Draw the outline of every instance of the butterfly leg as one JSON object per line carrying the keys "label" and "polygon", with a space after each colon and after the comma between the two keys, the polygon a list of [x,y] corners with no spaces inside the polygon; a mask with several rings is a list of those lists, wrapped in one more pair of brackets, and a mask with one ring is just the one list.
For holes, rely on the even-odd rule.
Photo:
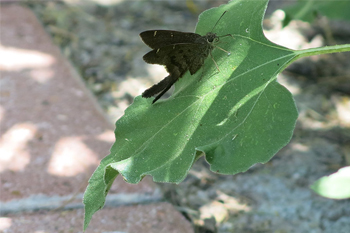
{"label": "butterfly leg", "polygon": [[[217,48],[225,52],[229,55],[231,55],[231,52],[227,51],[220,47],[216,46],[214,47]],[[235,38],[230,34],[226,34],[228,35],[220,36],[219,35],[220,38],[230,36],[233,38]],[[221,41],[217,44],[222,43],[228,43],[226,42],[221,42]]]}
{"label": "butterfly leg", "polygon": [[232,54],[230,52],[225,50],[220,47],[217,46],[215,47],[227,53],[228,56]]}
{"label": "butterfly leg", "polygon": [[215,60],[214,59],[212,54],[210,50],[210,56],[214,63],[218,71],[220,72],[220,70]]}

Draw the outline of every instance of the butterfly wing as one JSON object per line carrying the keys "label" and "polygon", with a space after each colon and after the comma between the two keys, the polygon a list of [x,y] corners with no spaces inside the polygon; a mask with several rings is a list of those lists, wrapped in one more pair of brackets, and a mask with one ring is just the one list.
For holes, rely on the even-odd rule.
{"label": "butterfly wing", "polygon": [[185,44],[181,44],[169,45],[161,48],[155,49],[149,52],[143,56],[144,61],[150,64],[156,64],[165,65],[168,72],[171,73],[174,66],[180,70],[181,77],[188,69],[192,75],[198,71],[203,64],[208,55],[208,45],[204,44]]}
{"label": "butterfly wing", "polygon": [[151,97],[157,94],[158,94],[152,103],[154,103],[170,89],[173,84],[180,78],[173,75],[170,75],[166,77],[158,83],[149,88],[142,93],[142,97],[147,98]]}
{"label": "butterfly wing", "polygon": [[195,33],[166,30],[149,30],[141,33],[140,32],[140,36],[144,43],[153,49],[165,47],[165,46],[177,44],[182,43],[195,43],[196,40],[202,36],[200,35]]}

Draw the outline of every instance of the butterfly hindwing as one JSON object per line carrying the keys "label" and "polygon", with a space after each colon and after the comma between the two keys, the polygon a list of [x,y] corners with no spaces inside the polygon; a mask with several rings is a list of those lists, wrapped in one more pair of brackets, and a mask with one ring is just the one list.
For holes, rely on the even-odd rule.
{"label": "butterfly hindwing", "polygon": [[184,44],[179,44],[166,46],[161,48],[152,50],[143,57],[144,61],[151,64],[156,64],[165,65],[169,73],[171,71],[170,67],[174,66],[178,67],[182,74],[183,73],[188,70],[193,74],[202,66],[204,60],[201,55],[205,49],[206,51],[206,45],[198,44]]}

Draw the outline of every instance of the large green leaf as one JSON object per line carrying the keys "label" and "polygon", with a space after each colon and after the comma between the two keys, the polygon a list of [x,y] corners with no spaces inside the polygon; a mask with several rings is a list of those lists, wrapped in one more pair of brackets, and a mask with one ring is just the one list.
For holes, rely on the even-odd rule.
{"label": "large green leaf", "polygon": [[212,60],[208,57],[202,69],[192,76],[188,73],[177,82],[174,94],[168,99],[159,101],[152,106],[152,99],[143,99],[139,95],[116,123],[116,140],[109,155],[103,160],[91,178],[84,197],[85,211],[85,229],[93,214],[104,205],[105,197],[114,179],[121,174],[128,183],[137,183],[146,175],[153,176],[154,181],[180,183],[185,177],[198,156],[205,155],[212,171],[224,174],[233,174],[244,171],[256,163],[265,163],[279,150],[289,142],[297,119],[297,111],[291,94],[282,86],[276,82],[276,76],[298,55],[294,51],[277,45],[267,40],[262,31],[262,21],[268,0],[251,1],[247,0],[237,0],[225,5],[206,11],[200,15],[196,32],[203,35],[210,31],[223,12],[227,11],[214,30],[219,35],[231,34],[235,37],[223,37],[219,46],[231,52],[230,56],[218,49],[214,49],[213,56],[220,69],[219,73]]}

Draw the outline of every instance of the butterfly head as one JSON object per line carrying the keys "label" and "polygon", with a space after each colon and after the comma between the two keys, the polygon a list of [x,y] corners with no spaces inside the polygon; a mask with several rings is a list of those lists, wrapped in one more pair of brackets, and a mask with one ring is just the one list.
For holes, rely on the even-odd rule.
{"label": "butterfly head", "polygon": [[211,44],[215,44],[219,42],[219,37],[215,34],[217,33],[208,32],[204,37],[207,43]]}

